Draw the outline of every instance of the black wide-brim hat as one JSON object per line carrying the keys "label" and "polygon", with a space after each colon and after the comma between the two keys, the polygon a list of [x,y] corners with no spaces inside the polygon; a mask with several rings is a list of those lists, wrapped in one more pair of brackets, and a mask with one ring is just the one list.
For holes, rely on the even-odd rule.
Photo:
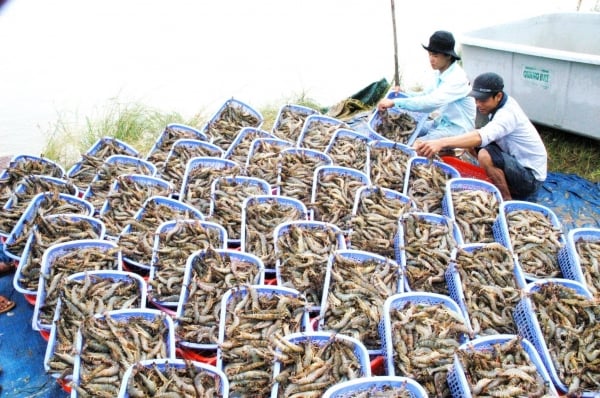
{"label": "black wide-brim hat", "polygon": [[451,56],[457,60],[461,60],[454,50],[455,44],[455,40],[451,32],[445,31],[436,31],[430,38],[428,46],[422,45],[424,49],[425,49],[431,52],[438,53],[446,54]]}

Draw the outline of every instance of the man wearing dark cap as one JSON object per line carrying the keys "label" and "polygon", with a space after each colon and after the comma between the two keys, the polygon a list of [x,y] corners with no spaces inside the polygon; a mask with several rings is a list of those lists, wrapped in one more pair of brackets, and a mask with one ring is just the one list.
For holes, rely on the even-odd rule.
{"label": "man wearing dark cap", "polygon": [[378,110],[382,111],[395,106],[411,111],[431,113],[436,111],[437,115],[426,123],[420,134],[421,139],[432,139],[461,134],[474,128],[475,114],[475,104],[472,98],[468,96],[470,89],[469,81],[464,71],[457,61],[461,58],[454,51],[455,41],[453,35],[446,31],[437,31],[431,36],[428,46],[422,45],[428,52],[430,64],[435,72],[435,78],[432,85],[419,94],[403,98],[383,99],[378,103]]}
{"label": "man wearing dark cap", "polygon": [[504,200],[523,199],[536,191],[545,180],[547,171],[547,153],[543,142],[539,134],[516,100],[505,93],[503,80],[498,74],[487,72],[476,77],[469,95],[475,98],[477,108],[481,114],[487,115],[489,121],[484,127],[457,136],[428,141],[416,140],[415,147],[418,155],[429,157],[436,155],[442,148],[474,148],[477,153],[477,161],[500,191]]}

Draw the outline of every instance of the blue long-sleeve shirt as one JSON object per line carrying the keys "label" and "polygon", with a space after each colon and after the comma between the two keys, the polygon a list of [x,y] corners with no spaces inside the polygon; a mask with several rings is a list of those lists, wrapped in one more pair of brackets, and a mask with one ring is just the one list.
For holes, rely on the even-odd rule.
{"label": "blue long-sleeve shirt", "polygon": [[421,93],[404,98],[398,98],[393,100],[396,106],[410,111],[430,113],[437,110],[439,113],[435,120],[434,126],[442,126],[457,125],[465,132],[472,131],[475,127],[475,121],[476,109],[474,99],[468,95],[471,89],[470,84],[465,72],[457,62],[453,62],[443,73],[436,72],[437,76],[433,84]]}

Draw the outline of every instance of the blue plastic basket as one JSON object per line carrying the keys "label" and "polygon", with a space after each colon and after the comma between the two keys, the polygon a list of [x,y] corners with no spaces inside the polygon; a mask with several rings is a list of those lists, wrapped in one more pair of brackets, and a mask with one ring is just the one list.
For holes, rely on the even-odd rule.
{"label": "blue plastic basket", "polygon": [[[343,342],[352,348],[356,359],[360,366],[361,377],[371,377],[371,371],[369,357],[367,350],[361,342],[349,336],[327,332],[309,332],[305,333],[296,333],[284,336],[285,341],[295,344],[315,344],[319,346],[323,346],[332,340],[335,341]],[[273,369],[273,379],[275,380],[281,371],[281,362],[276,359]],[[271,398],[275,398],[279,397],[278,391],[279,389],[279,382],[275,381],[273,385],[272,389]]]}
{"label": "blue plastic basket", "polygon": [[244,149],[242,145],[244,145],[248,142],[252,143],[255,139],[264,138],[276,138],[273,134],[255,127],[242,127],[239,132],[224,154],[222,155],[224,159],[235,161],[241,166],[244,165],[248,155],[248,151],[250,146],[249,144],[247,149]]}
{"label": "blue plastic basket", "polygon": [[[454,355],[454,368],[448,375],[448,383],[452,396],[457,397],[471,398],[472,396],[465,370],[458,354]],[[484,337],[480,337],[460,346],[459,350],[467,352],[482,352],[493,351],[495,345],[507,343],[519,337],[516,335],[502,334]],[[548,393],[553,396],[558,396],[556,389],[552,383],[549,375],[540,357],[531,343],[525,339],[521,339],[520,344],[523,349],[529,357],[531,364],[521,364],[525,366],[533,365],[537,370],[537,372],[544,381],[544,383],[548,388]]]}
{"label": "blue plastic basket", "polygon": [[[311,149],[323,152],[327,146],[337,129],[347,127],[347,125],[342,121],[338,119],[318,114],[313,114],[306,118],[296,144],[297,147]],[[311,134],[315,133],[315,129],[319,132],[319,137],[323,137],[325,135],[321,145],[315,145],[310,142],[309,138]],[[322,127],[327,131],[322,131],[319,127]]]}
{"label": "blue plastic basket", "polygon": [[[363,184],[362,186],[370,186],[370,180],[367,174],[352,168],[328,165],[326,166],[320,166],[315,169],[312,185],[311,198],[311,203],[317,203],[317,199],[321,186],[322,179],[332,175],[342,177],[346,180],[357,181]],[[310,217],[318,221],[331,222],[328,218],[327,214],[316,215],[312,209]],[[356,193],[350,198],[348,198],[348,202],[354,204]],[[349,216],[352,212],[352,206],[345,209]],[[342,229],[347,230],[350,225],[339,225]],[[331,201],[335,200],[331,197]],[[345,187],[340,187],[341,189]]]}
{"label": "blue plastic basket", "polygon": [[[496,243],[463,243],[453,250],[451,254],[451,261],[455,263],[458,255],[459,249],[472,253],[479,250],[485,250],[491,245],[498,244]],[[516,285],[518,288],[523,289],[527,284],[525,277],[522,270],[517,262],[516,262],[513,257],[514,267],[513,269]]]}
{"label": "blue plastic basket", "polygon": [[[393,296],[404,292],[405,283],[403,270],[395,261],[371,252],[347,249],[335,251],[330,257],[327,266],[322,298],[320,308],[318,326],[318,330],[325,330],[325,322],[329,303],[328,298],[331,285],[336,282],[332,280],[332,273],[338,259],[358,263],[363,263],[371,261],[376,262],[384,266],[388,263],[391,268],[396,268],[397,272],[397,283],[395,289],[390,296]],[[374,347],[366,347],[370,355],[381,355],[384,347],[383,339],[383,335],[380,334],[381,340],[381,345]],[[384,313],[383,302],[380,310],[382,314]],[[383,318],[378,321],[378,330]],[[344,330],[336,331],[335,332],[344,334]]]}
{"label": "blue plastic basket", "polygon": [[[204,215],[197,209],[178,200],[170,198],[158,196],[152,196],[146,200],[134,218],[138,221],[142,220],[144,215],[148,210],[149,207],[153,205],[160,206],[164,206],[169,208],[181,217],[180,219],[193,219],[204,220]],[[164,220],[153,228],[158,228],[161,223],[169,220]]]}
{"label": "blue plastic basket", "polygon": [[597,285],[590,286],[587,280],[594,281],[599,279],[600,275],[594,273],[592,267],[587,267],[581,263],[581,257],[576,246],[578,242],[595,243],[600,243],[600,228],[588,228],[582,227],[569,230],[566,237],[566,244],[560,250],[558,254],[558,261],[563,277],[569,279],[574,280],[584,285],[591,291],[594,296],[598,296],[598,289]]}
{"label": "blue plastic basket", "polygon": [[382,194],[386,199],[392,200],[396,200],[406,205],[410,206],[411,211],[416,211],[416,206],[413,200],[406,195],[398,191],[386,188],[384,188],[377,186],[371,185],[359,188],[356,194],[352,212],[353,216],[356,216],[362,201],[372,195],[378,194]]}
{"label": "blue plastic basket", "polygon": [[244,167],[248,176],[261,178],[268,182],[271,186],[277,185],[277,177],[280,152],[284,149],[294,147],[294,143],[276,138],[257,138],[252,141]]}
{"label": "blue plastic basket", "polygon": [[[51,245],[44,253],[41,260],[40,280],[38,286],[32,321],[32,326],[33,330],[44,330],[49,331],[53,323],[45,323],[40,317],[41,308],[47,304],[46,301],[47,293],[45,279],[52,276],[51,270],[56,259],[75,251],[87,249],[97,250],[97,252],[106,252],[110,250],[118,249],[116,243],[98,239],[82,239]],[[112,276],[116,272],[121,272],[122,266],[122,261],[121,250],[115,251],[114,262],[115,268],[108,270],[104,270],[86,269],[86,263],[82,264],[81,271],[76,274],[81,276],[86,273],[93,274],[100,273],[99,276],[102,276],[104,272]],[[140,283],[140,292],[143,287],[143,306],[145,306],[146,296],[146,283],[142,279],[143,285]],[[83,279],[78,277],[76,279]]]}
{"label": "blue plastic basket", "polygon": [[198,373],[206,373],[214,378],[216,389],[215,393],[219,394],[219,397],[229,397],[229,382],[227,376],[220,370],[214,366],[196,361],[187,361],[183,359],[161,359],[142,360],[130,366],[125,372],[121,383],[121,387],[117,398],[129,398],[130,396],[127,389],[129,380],[131,379],[135,367],[142,367],[156,369],[164,374],[168,374],[169,370],[188,369],[191,367]]}
{"label": "blue plastic basket", "polygon": [[[369,143],[372,141],[370,137],[360,132],[344,128],[336,130],[331,139],[324,152],[325,154],[329,155],[337,166],[353,168],[363,172],[367,172],[368,166],[368,151]],[[364,165],[356,164],[357,161],[352,154],[344,154],[350,157],[342,157],[335,153],[336,145],[343,140],[352,140],[356,147],[358,153],[360,154],[359,150],[363,149]]]}
{"label": "blue plastic basket", "polygon": [[[442,173],[446,175],[448,181],[454,178],[460,178],[460,173],[456,169],[449,165],[439,161],[435,160],[431,160],[425,157],[420,156],[416,156],[409,159],[408,161],[403,190],[403,193],[407,195],[410,188],[410,184],[412,180],[413,174],[413,169],[418,166],[423,165],[430,165],[430,167],[437,167]],[[445,192],[441,192],[442,196]],[[441,200],[440,205],[441,207]]]}
{"label": "blue plastic basket", "polygon": [[[495,240],[506,247],[514,253],[515,249],[510,236],[510,227],[508,223],[508,218],[510,213],[520,211],[530,211],[537,212],[548,218],[549,222],[558,230],[562,230],[562,225],[554,212],[550,208],[540,204],[525,201],[515,200],[510,200],[501,202],[499,209],[499,213],[492,227]],[[525,273],[526,279],[530,282],[541,278]],[[564,247],[565,241],[564,234],[562,232],[558,238]],[[558,262],[558,250],[556,254]]]}
{"label": "blue plastic basket", "polygon": [[[31,296],[36,296],[39,286],[34,289],[29,289],[21,284],[21,279],[26,268],[38,263],[41,271],[45,257],[37,258],[33,257],[33,248],[38,245],[37,238],[37,234],[33,232],[29,235],[21,257],[20,257],[13,281],[13,287],[20,293]],[[98,239],[102,240],[104,238],[105,230],[104,224],[100,221],[93,217],[73,214],[60,214],[56,215],[50,215],[45,217],[45,222],[51,224],[58,229],[63,224],[68,224],[74,222],[81,222],[88,225],[90,231],[95,235],[93,240]]]}
{"label": "blue plastic basket", "polygon": [[[13,191],[13,193],[3,206],[3,210],[9,212],[22,216],[26,209],[28,204],[35,198],[35,195],[32,197],[30,192],[28,192],[36,180],[43,181],[44,186],[52,187],[52,191],[74,196],[75,197],[79,197],[79,189],[73,184],[64,179],[43,175],[33,175],[28,178],[30,182],[20,182]],[[7,237],[15,226],[18,221],[18,218],[10,230],[0,230],[0,236]],[[38,189],[34,184],[34,189]],[[33,194],[39,194],[41,191]]]}
{"label": "blue plastic basket", "polygon": [[[403,114],[405,113],[413,117],[416,123],[415,127],[406,141],[401,143],[408,145],[412,145],[421,132],[422,128],[428,117],[428,113],[403,110],[394,106],[386,111],[396,114]],[[381,123],[381,116],[379,111],[375,110],[368,119],[368,129],[372,140],[393,141],[383,136],[377,132],[377,128]]]}
{"label": "blue plastic basket", "polygon": [[[561,278],[546,278],[529,283],[524,290],[525,294],[515,309],[513,315],[520,335],[532,343],[541,358],[553,384],[561,393],[566,393],[569,389],[560,378],[547,346],[545,339],[540,327],[532,301],[529,295],[538,290],[545,284],[558,284],[568,289],[572,289],[578,294],[593,300],[593,295],[581,284],[575,281]],[[596,397],[599,391],[584,391],[581,396],[584,397]]]}
{"label": "blue plastic basket", "polygon": [[[189,219],[194,219],[204,221],[204,217],[202,213],[194,207],[184,203],[175,199],[156,196],[152,196],[146,200],[140,209],[133,218],[138,222],[143,220],[145,214],[153,203],[158,206],[164,206],[169,208],[175,213],[178,220]],[[124,254],[124,261],[141,269],[146,270],[150,269],[151,258],[148,259],[148,263],[141,262],[136,259],[131,258]],[[118,239],[119,240],[125,235],[132,233],[132,224],[128,224],[120,233]],[[160,220],[157,225],[148,225],[148,230],[155,232],[158,227],[165,221],[173,220],[173,218]]]}
{"label": "blue plastic basket", "polygon": [[[446,282],[448,287],[449,295],[459,306],[467,324],[473,329],[469,313],[469,309],[465,300],[465,296],[463,288],[462,278],[457,268],[457,257],[458,249],[454,249],[451,256],[451,262],[445,274]],[[513,258],[513,272],[515,285],[514,289],[522,289],[527,285],[521,269]],[[458,246],[463,250],[472,253],[479,250],[484,250],[491,244],[481,243],[475,243],[473,244],[465,244]],[[504,288],[508,286],[497,286],[500,288]],[[494,282],[490,281],[488,282],[491,284]],[[514,325],[516,333],[516,324]]]}
{"label": "blue plastic basket", "polygon": [[[167,125],[161,134],[156,140],[147,155],[145,159],[148,160],[160,153],[168,154],[168,153],[176,140],[188,138],[194,140],[209,141],[208,137],[197,129],[187,125],[173,123]],[[173,133],[177,134],[177,138],[168,136]]]}
{"label": "blue plastic basket", "polygon": [[[73,180],[78,180],[76,176],[86,162],[85,157],[97,157],[101,156],[104,160],[113,155],[126,155],[134,157],[139,157],[139,153],[136,149],[122,141],[113,137],[102,137],[97,140],[86,152],[84,156],[67,171],[67,178]],[[110,152],[107,148],[111,148]]]}
{"label": "blue plastic basket", "polygon": [[234,162],[230,160],[212,157],[196,157],[189,160],[187,164],[179,195],[182,200],[185,200],[189,188],[188,185],[191,181],[190,180],[196,171],[200,169],[209,169],[220,170],[233,169],[239,166]]}
{"label": "blue plastic basket", "polygon": [[456,218],[456,212],[454,208],[454,204],[452,198],[452,193],[463,191],[481,191],[492,194],[500,205],[503,201],[503,199],[500,192],[496,186],[488,182],[476,179],[459,177],[461,178],[453,178],[447,181],[445,195],[442,204],[443,210],[443,214],[454,219]]}
{"label": "blue plastic basket", "polygon": [[[207,247],[211,247],[215,249],[225,249],[227,246],[227,232],[222,226],[213,222],[187,219],[185,220],[174,220],[163,222],[156,230],[154,237],[153,251],[148,280],[149,282],[148,292],[150,301],[163,307],[168,308],[176,308],[179,301],[162,300],[152,295],[154,289],[152,285],[155,279],[157,279],[162,270],[158,265],[160,261],[159,251],[168,245],[163,238],[170,234],[176,235],[178,231],[174,231],[182,225],[188,225],[200,228],[205,229],[207,234],[213,234],[217,235],[216,241],[205,241],[203,244]],[[178,255],[187,257],[193,254],[193,252],[186,253],[182,248],[172,247],[172,249],[177,251]],[[180,264],[179,270],[181,274],[182,282],[185,274],[185,261]],[[199,240],[194,240],[195,244],[201,245]],[[204,247],[198,246],[196,250]]]}
{"label": "blue plastic basket", "polygon": [[[12,191],[14,195],[8,199],[3,207],[4,210],[9,210],[14,207],[14,201],[17,200],[21,204],[24,196],[29,195],[28,187],[35,184],[36,181],[43,181],[43,184],[52,187],[52,190],[62,193],[78,197],[80,192],[76,186],[65,179],[39,174],[35,175],[28,176],[29,181],[27,182],[21,180]],[[42,193],[41,191],[36,194]]]}
{"label": "blue plastic basket", "polygon": [[[257,190],[257,192],[248,196],[261,195],[271,195],[271,186],[264,180],[259,178],[242,176],[225,176],[215,178],[211,184],[211,197],[209,214],[209,218],[216,222],[223,224],[221,219],[216,217],[215,212],[219,210],[216,207],[218,198],[216,193],[220,190],[220,186],[224,183],[237,186],[236,191],[239,192],[241,186],[251,187]],[[237,220],[225,220],[228,221],[228,242],[233,245],[240,245],[241,227],[241,208],[243,200],[239,202],[239,220],[240,221],[234,224],[230,221],[239,221]]]}
{"label": "blue plastic basket", "polygon": [[186,150],[190,153],[191,157],[219,157],[223,156],[223,150],[219,147],[204,140],[187,138],[183,138],[175,141],[169,150],[166,161],[167,166],[172,159],[182,158],[179,154],[179,150]]}
{"label": "blue plastic basket", "polygon": [[206,122],[200,131],[209,138],[214,144],[215,138],[210,135],[210,126],[222,119],[224,112],[228,110],[235,110],[242,113],[248,114],[248,115],[257,119],[257,123],[254,125],[239,125],[239,129],[246,127],[253,127],[260,128],[264,122],[264,118],[260,112],[249,105],[235,98],[230,98],[224,102],[220,108],[214,113],[207,123]]}
{"label": "blue plastic basket", "polygon": [[[87,271],[75,273],[66,277],[66,281],[82,281],[88,276],[96,278],[100,280],[105,279],[116,281],[124,281],[137,284],[140,292],[140,308],[145,308],[146,290],[146,282],[141,276],[134,273],[122,271],[97,270],[95,271]],[[61,373],[52,372],[50,366],[49,362],[56,351],[57,337],[58,329],[57,324],[62,315],[62,301],[59,297],[54,313],[54,319],[49,329],[49,335],[48,344],[46,348],[44,359],[44,369],[55,378],[61,378]],[[34,313],[34,329],[35,331],[36,314],[39,314],[38,305],[43,298],[39,296]],[[38,323],[39,327],[37,330],[47,330],[46,325]],[[94,300],[90,296],[89,300]]]}
{"label": "blue plastic basket", "polygon": [[[70,206],[68,210],[55,209],[49,210],[45,209],[42,214],[45,216],[60,214],[66,211],[70,214],[78,214],[88,216],[92,216],[94,212],[94,208],[92,204],[76,196],[60,193],[56,195],[50,192],[47,192],[38,194],[34,197],[26,208],[14,227],[7,237],[4,243],[4,253],[18,262],[23,252],[15,246],[19,240],[24,239],[26,240],[34,225],[35,220],[37,216],[41,215],[40,210],[44,209],[44,205],[49,201],[56,203],[57,202]],[[74,210],[71,206],[74,206],[81,211]]]}
{"label": "blue plastic basket", "polygon": [[[449,232],[454,240],[456,245],[463,245],[462,237],[454,221],[445,216],[439,215],[440,214],[417,212],[412,212],[404,215],[399,219],[397,238],[395,241],[395,257],[397,262],[401,265],[404,270],[406,270],[407,262],[406,254],[404,249],[405,243],[405,233],[403,223],[407,217],[416,217],[422,221],[432,224],[444,225],[449,228]],[[411,289],[408,278],[407,279],[407,286],[405,286],[405,291],[410,291]],[[451,250],[449,254],[451,256]]]}
{"label": "blue plastic basket", "polygon": [[[300,213],[300,218],[297,220],[308,220],[308,211],[305,205],[300,200],[293,198],[284,196],[272,195],[258,195],[246,198],[242,204],[242,217],[241,232],[240,247],[242,251],[251,252],[247,242],[246,232],[248,223],[247,214],[247,210],[250,206],[259,205],[283,206],[292,209],[297,209]],[[271,273],[275,273],[275,263],[270,264],[262,259],[265,264],[265,272]],[[268,233],[265,238],[268,240],[272,238],[272,233]],[[291,218],[284,221],[294,221]],[[273,231],[277,226],[278,225],[273,225]],[[274,246],[274,242],[269,243]]]}
{"label": "blue plastic basket", "polygon": [[[57,163],[47,158],[24,154],[20,154],[12,157],[7,167],[0,174],[0,181],[4,181],[11,177],[12,174],[11,169],[17,169],[30,171],[30,174],[35,174],[44,175],[61,179],[66,178],[66,173],[63,167]],[[39,170],[35,170],[34,166],[38,166]],[[16,181],[17,184],[20,181]]]}
{"label": "blue plastic basket", "polygon": [[[422,292],[404,292],[389,297],[384,304],[383,319],[380,325],[380,334],[382,338],[384,359],[388,376],[396,376],[394,361],[395,352],[392,337],[392,331],[391,312],[404,306],[411,303],[417,305],[427,306],[440,304],[446,307],[447,309],[455,314],[457,319],[463,318],[464,326],[469,330],[469,326],[464,320],[462,313],[457,303],[448,296],[434,293]],[[469,341],[469,334],[462,334],[458,336],[458,342],[462,344]]]}
{"label": "blue plastic basket", "polygon": [[372,376],[370,377],[363,377],[335,384],[325,391],[322,398],[350,398],[360,394],[370,394],[367,396],[384,396],[383,394],[403,393],[412,398],[427,398],[429,393],[417,382],[411,378],[400,376]]}
{"label": "blue plastic basket", "polygon": [[538,212],[547,217],[555,228],[561,229],[562,226],[557,216],[550,208],[540,204],[525,201],[515,200],[509,200],[507,201],[503,201],[500,205],[499,214],[493,226],[494,238],[500,243],[511,250],[515,249],[513,248],[509,232],[509,227],[507,221],[507,217],[511,212],[520,211],[533,211]]}
{"label": "blue plastic basket", "polygon": [[[150,322],[154,322],[158,319],[162,319],[168,331],[165,340],[167,355],[166,359],[175,360],[175,345],[173,321],[171,317],[158,310],[148,309],[126,309],[124,310],[117,310],[109,311],[104,314],[96,314],[95,317],[103,319],[107,316],[111,316],[116,322],[124,323],[133,317],[141,317]],[[84,353],[85,343],[83,335],[80,330],[77,337],[76,350],[72,384],[78,385],[81,379],[82,357]],[[71,398],[78,398],[79,394],[76,388],[72,388],[71,394]]]}
{"label": "blue plastic basket", "polygon": [[[248,286],[241,286],[228,290],[223,296],[221,302],[219,325],[219,334],[217,350],[217,360],[216,364],[217,368],[224,370],[223,352],[222,345],[227,339],[226,333],[228,324],[227,316],[229,303],[243,300],[246,296],[250,294],[249,289],[254,289],[258,297],[263,296],[271,297],[275,295],[285,297],[302,298],[301,294],[297,290],[280,286],[262,285],[252,285]],[[299,330],[291,330],[291,332],[303,332],[311,330],[309,315],[308,311],[304,311],[300,325],[298,325]]]}
{"label": "blue plastic basket", "polygon": [[[302,160],[306,158],[313,160],[316,164],[313,169],[313,174],[318,166],[333,165],[333,160],[323,152],[311,149],[305,148],[292,147],[290,148],[283,149],[280,154],[280,160],[277,173],[276,194],[279,195],[287,195],[285,185],[286,187],[286,180],[282,177],[284,161],[290,156],[298,158]],[[310,198],[312,181],[305,181],[308,186],[306,194],[307,198]],[[301,195],[294,195],[297,197]]]}
{"label": "blue plastic basket", "polygon": [[[279,138],[283,139],[283,140],[296,142],[302,130],[302,126],[305,124],[306,118],[312,115],[318,115],[321,113],[314,109],[308,107],[295,104],[286,104],[281,106],[279,110],[272,128],[272,133]],[[287,136],[280,131],[285,127],[290,127],[290,136]],[[291,126],[290,124],[295,121],[300,121],[299,126]],[[287,119],[283,118],[288,115]]]}
{"label": "blue plastic basket", "polygon": [[[405,176],[408,171],[408,161],[413,157],[417,156],[416,151],[407,145],[389,141],[371,141],[367,149],[368,159],[367,168],[366,172],[369,176],[373,184],[398,191],[403,192]],[[395,160],[394,164],[396,167],[379,176],[374,169],[373,164],[375,160],[379,160],[374,155],[380,151],[392,152],[391,158]],[[382,164],[388,164],[387,159],[382,159]],[[402,173],[400,176],[395,171],[396,169]]]}
{"label": "blue plastic basket", "polygon": [[[111,195],[117,195],[123,190],[123,186],[129,184],[134,184],[137,190],[145,193],[141,197],[142,203],[138,206],[141,206],[145,200],[153,196],[162,196],[169,197],[173,192],[173,185],[167,181],[157,177],[135,174],[126,174],[117,177],[111,186],[108,195],[98,213],[98,218],[104,221],[111,218],[109,214],[111,207],[111,203],[110,199]],[[118,230],[113,230],[107,224],[107,237],[116,240],[118,235],[122,230],[124,226]],[[137,205],[131,215],[132,219],[139,208]]]}
{"label": "blue plastic basket", "polygon": [[[358,214],[362,201],[372,195],[381,194],[388,200],[393,200],[408,206],[407,212],[412,212],[416,211],[416,205],[412,199],[398,191],[373,185],[360,187],[356,193],[352,211],[352,217],[355,218]],[[348,234],[348,244],[349,248],[357,248],[352,245],[353,233],[357,231],[356,225],[352,222],[352,227]],[[377,252],[377,250],[368,250],[369,242],[364,240],[365,247],[357,249]],[[392,239],[393,241],[397,240],[397,232]],[[382,215],[383,216],[389,217],[389,215]]]}
{"label": "blue plastic basket", "polygon": [[[345,239],[342,231],[334,224],[317,221],[301,221],[291,221],[280,224],[274,229],[273,236],[275,247],[276,264],[275,267],[276,278],[278,286],[287,286],[298,290],[306,296],[305,292],[301,290],[290,281],[284,278],[281,274],[281,265],[286,259],[278,243],[279,238],[286,234],[289,234],[292,229],[299,228],[309,234],[315,231],[330,231],[337,237],[335,250],[339,250],[346,249]],[[308,302],[309,312],[316,312],[320,311],[320,302],[316,303]],[[325,276],[327,267],[328,255],[323,264],[316,264],[313,266],[323,266],[323,277]],[[312,252],[309,247],[305,252],[297,254]]]}
{"label": "blue plastic basket", "polygon": [[[112,186],[114,179],[114,177],[123,173],[130,174],[138,174],[152,176],[156,175],[156,166],[150,162],[132,156],[122,155],[112,155],[105,160],[103,165],[96,174],[83,194],[83,199],[91,202],[96,196],[101,196],[101,199],[108,194],[108,189],[104,192],[99,192],[95,184],[102,183],[102,180],[107,177],[111,178],[107,185]],[[116,174],[111,176],[106,174],[103,170],[104,167],[112,167],[116,168]],[[122,173],[118,171],[122,169]]]}
{"label": "blue plastic basket", "polygon": [[[193,283],[194,272],[193,267],[194,261],[198,260],[201,261],[207,254],[207,250],[198,250],[188,257],[185,269],[184,280],[180,297],[177,307],[175,326],[176,334],[180,322],[177,320],[184,315],[185,307],[189,301],[190,287]],[[215,249],[216,252],[222,259],[229,258],[231,262],[244,263],[249,264],[255,268],[255,279],[249,283],[253,285],[264,285],[264,266],[261,260],[252,254],[246,253],[231,249]],[[180,337],[177,340],[177,344],[187,348],[203,350],[217,350],[217,343],[199,343],[185,340]],[[218,297],[214,297],[219,303],[225,295]],[[201,308],[207,303],[198,303]],[[218,331],[214,338],[218,340]]]}

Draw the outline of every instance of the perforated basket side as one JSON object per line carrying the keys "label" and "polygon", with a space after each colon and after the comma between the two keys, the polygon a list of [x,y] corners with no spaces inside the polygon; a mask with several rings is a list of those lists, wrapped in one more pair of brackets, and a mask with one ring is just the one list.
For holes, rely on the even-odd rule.
{"label": "perforated basket side", "polygon": [[[404,292],[388,297],[384,304],[382,326],[379,333],[383,333],[382,342],[386,371],[387,375],[391,376],[395,376],[394,355],[394,349],[392,337],[392,332],[391,311],[401,307],[406,304],[411,303],[422,305],[435,305],[440,304],[446,306],[450,310],[462,317],[462,312],[459,306],[451,297],[435,293],[419,292]],[[470,338],[465,334],[460,337],[459,343],[466,343]],[[468,326],[465,321],[466,328]]]}
{"label": "perforated basket side", "polygon": [[577,249],[577,244],[579,241],[596,243],[600,242],[600,228],[574,228],[569,231],[566,237],[566,243],[561,249],[558,254],[558,260],[562,273],[565,278],[572,279],[585,285],[587,284],[584,273],[586,272],[581,264],[581,259]]}
{"label": "perforated basket side", "polygon": [[454,262],[451,262],[446,271],[445,274],[446,283],[448,288],[449,295],[458,305],[465,320],[465,322],[470,330],[473,330],[471,322],[469,315],[469,311],[466,304],[464,292],[462,285],[462,281],[459,273]]}

